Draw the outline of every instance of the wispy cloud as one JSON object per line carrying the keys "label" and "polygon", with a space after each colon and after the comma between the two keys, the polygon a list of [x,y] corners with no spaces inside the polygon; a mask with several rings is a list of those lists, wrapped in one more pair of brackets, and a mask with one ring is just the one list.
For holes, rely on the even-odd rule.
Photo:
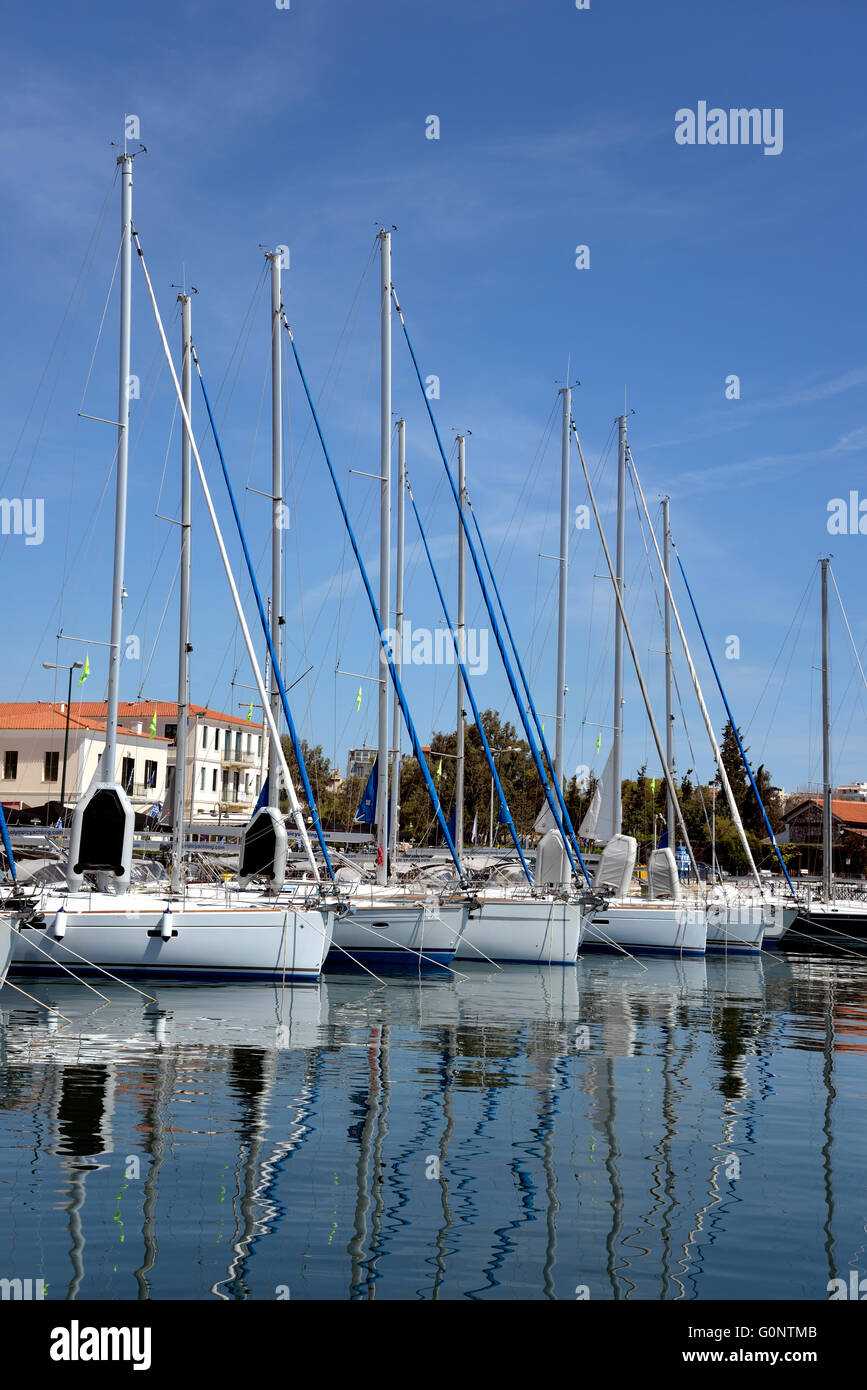
{"label": "wispy cloud", "polygon": [[730,406],[724,417],[722,412],[715,412],[709,416],[697,417],[694,429],[684,435],[645,443],[642,451],[677,447],[716,437],[748,427],[753,420],[769,412],[785,409],[793,409],[827,400],[867,384],[867,366],[852,369],[826,381],[807,384],[785,393],[754,402],[741,402]]}
{"label": "wispy cloud", "polygon": [[867,449],[867,425],[863,425],[841,436],[832,444],[822,449],[776,455],[764,455],[732,463],[695,470],[689,470],[677,476],[677,491],[679,497],[715,490],[721,482],[739,481],[740,485],[757,485],[766,482],[770,476],[794,469],[809,467],[843,456],[857,453]]}

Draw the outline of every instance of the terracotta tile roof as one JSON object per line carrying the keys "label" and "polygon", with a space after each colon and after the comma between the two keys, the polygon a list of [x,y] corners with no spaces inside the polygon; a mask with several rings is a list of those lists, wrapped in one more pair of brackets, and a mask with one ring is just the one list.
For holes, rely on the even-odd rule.
{"label": "terracotta tile roof", "polygon": [[[832,799],[831,806],[833,816],[847,824],[867,826],[867,802],[850,801],[845,799]],[[805,805],[812,804],[822,807],[822,797],[807,797],[786,813],[790,817],[797,814]]]}
{"label": "terracotta tile roof", "polygon": [[[64,731],[66,726],[65,703],[35,702],[0,702],[0,730],[41,731]],[[74,730],[105,734],[105,720],[91,717],[88,708],[73,700],[70,707],[69,728]],[[151,739],[147,733],[139,734],[125,727],[122,739],[143,738],[153,743],[167,744],[171,741],[158,735]],[[105,704],[100,707],[94,707],[95,713],[99,708],[105,715]]]}
{"label": "terracotta tile roof", "polygon": [[[166,718],[170,720],[177,717],[177,702],[155,700],[119,701],[119,718],[123,720],[143,718],[151,719],[155,709],[158,719]],[[189,707],[191,716],[197,716],[214,721],[261,730],[262,724],[251,721],[248,726],[244,716],[237,716],[224,713],[192,703]],[[82,702],[80,707],[83,715],[105,717],[107,710],[106,701],[100,702]],[[78,702],[72,701],[77,706]]]}

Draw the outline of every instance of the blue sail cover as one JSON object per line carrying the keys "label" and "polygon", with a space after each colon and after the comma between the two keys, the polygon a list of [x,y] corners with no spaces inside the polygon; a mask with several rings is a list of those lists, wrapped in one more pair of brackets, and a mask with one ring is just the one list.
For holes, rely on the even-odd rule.
{"label": "blue sail cover", "polygon": [[449,833],[454,841],[456,834],[456,806],[453,806],[448,819],[448,827]]}
{"label": "blue sail cover", "polygon": [[373,765],[363,794],[354,817],[354,823],[359,824],[376,825],[376,806],[378,787],[378,758]]}
{"label": "blue sail cover", "polygon": [[[376,810],[378,790],[378,758],[373,765],[365,789],[353,820],[354,824],[368,825],[372,827],[376,826]],[[389,799],[387,810],[387,833],[390,833],[391,815],[391,803]]]}

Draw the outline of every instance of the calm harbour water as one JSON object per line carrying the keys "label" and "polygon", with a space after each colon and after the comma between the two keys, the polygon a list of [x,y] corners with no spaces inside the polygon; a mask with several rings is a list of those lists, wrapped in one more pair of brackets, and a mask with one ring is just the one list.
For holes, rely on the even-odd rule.
{"label": "calm harbour water", "polygon": [[459,976],[403,977],[382,988],[364,976],[328,974],[319,987],[292,990],[266,985],[158,986],[155,1006],[112,984],[107,1005],[69,981],[15,981],[71,1018],[70,1025],[5,988],[0,996],[0,1278],[44,1279],[47,1299],[597,1299],[826,1299],[829,1279],[867,1268],[867,1212],[863,1160],[867,1105],[867,960],[778,954],[755,959],[658,960],[582,959],[575,969],[469,967]]}

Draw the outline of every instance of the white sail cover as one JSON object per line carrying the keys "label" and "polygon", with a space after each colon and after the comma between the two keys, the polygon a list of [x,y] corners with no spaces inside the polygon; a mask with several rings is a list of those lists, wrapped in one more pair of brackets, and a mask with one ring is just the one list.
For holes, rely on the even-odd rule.
{"label": "white sail cover", "polygon": [[648,863],[648,896],[652,899],[667,898],[678,902],[682,896],[681,886],[673,851],[669,848],[660,848],[651,852]]}
{"label": "white sail cover", "polygon": [[534,881],[536,886],[568,887],[571,881],[571,868],[563,839],[557,830],[549,830],[542,838],[537,850]]}
{"label": "white sail cover", "polygon": [[607,889],[613,892],[616,897],[627,897],[637,857],[637,840],[633,837],[620,834],[612,837],[605,846],[602,852],[594,875],[593,886]]}
{"label": "white sail cover", "polygon": [[548,832],[556,829],[556,821],[547,798],[546,798],[534,824],[534,831],[540,835],[544,835]]}
{"label": "white sail cover", "polygon": [[607,840],[615,833],[614,820],[612,765],[614,752],[613,746],[602,773],[597,782],[592,800],[578,830],[579,836],[599,842]]}

